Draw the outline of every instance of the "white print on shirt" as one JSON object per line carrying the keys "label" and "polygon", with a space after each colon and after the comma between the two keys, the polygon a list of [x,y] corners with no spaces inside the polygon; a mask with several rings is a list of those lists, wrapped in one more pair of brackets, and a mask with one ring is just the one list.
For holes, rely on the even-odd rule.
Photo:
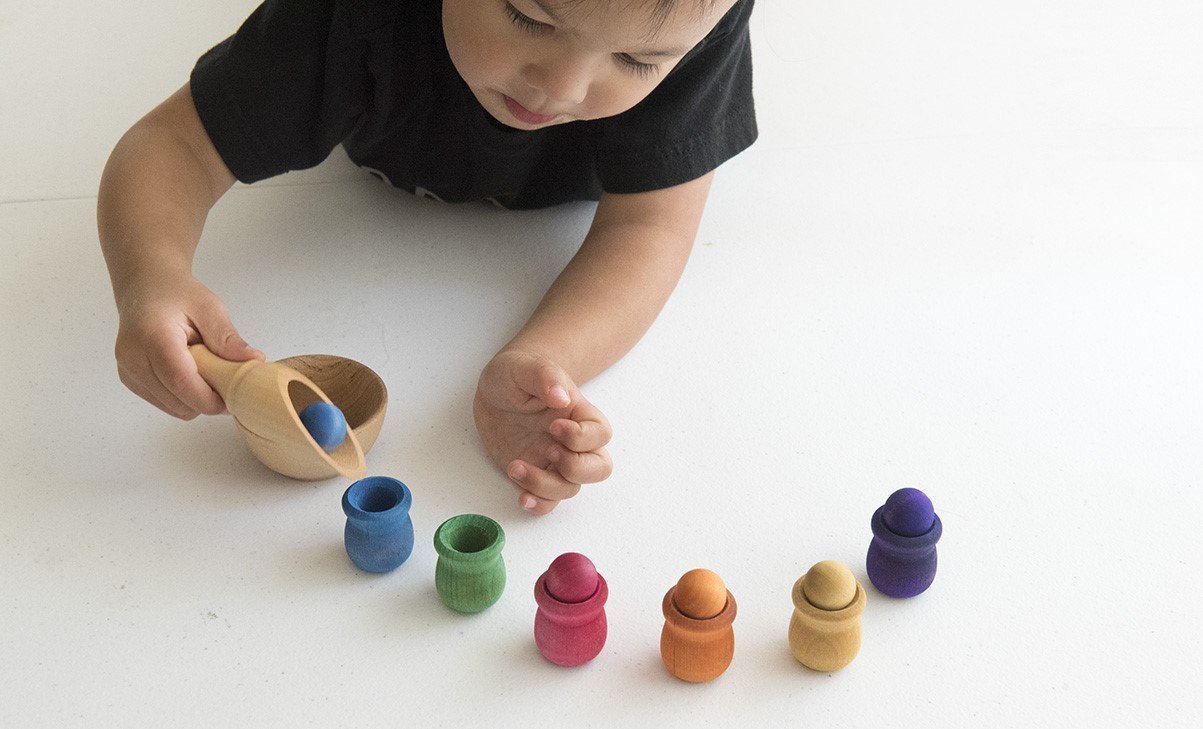
{"label": "white print on shirt", "polygon": [[412,190],[394,185],[388,177],[382,171],[363,165],[360,166],[377,178],[387,183],[392,187],[405,190],[418,197],[426,199],[431,199],[440,202],[444,202],[439,196],[425,188],[416,185]]}
{"label": "white print on shirt", "polygon": [[363,165],[362,168],[366,170],[374,176],[390,185],[395,187],[389,179],[384,173],[379,170]]}
{"label": "white print on shirt", "polygon": [[417,196],[438,201],[439,203],[444,201],[438,196],[425,188],[415,185],[413,193]]}

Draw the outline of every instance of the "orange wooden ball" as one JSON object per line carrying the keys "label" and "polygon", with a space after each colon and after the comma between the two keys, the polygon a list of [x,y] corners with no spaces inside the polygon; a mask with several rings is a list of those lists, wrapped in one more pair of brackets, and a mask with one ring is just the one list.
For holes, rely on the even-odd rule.
{"label": "orange wooden ball", "polygon": [[826,560],[817,563],[806,573],[803,583],[803,592],[807,600],[816,607],[828,611],[840,610],[851,604],[856,597],[857,581],[849,569],[838,561]]}
{"label": "orange wooden ball", "polygon": [[673,601],[680,612],[691,618],[701,620],[713,618],[723,611],[727,602],[727,588],[719,575],[712,571],[704,569],[694,569],[684,574],[679,580]]}

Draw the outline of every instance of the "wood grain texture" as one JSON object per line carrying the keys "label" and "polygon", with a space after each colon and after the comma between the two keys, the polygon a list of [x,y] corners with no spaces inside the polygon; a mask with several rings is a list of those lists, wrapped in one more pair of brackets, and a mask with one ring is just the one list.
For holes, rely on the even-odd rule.
{"label": "wood grain texture", "polygon": [[580,553],[570,552],[559,555],[545,572],[547,593],[561,603],[580,603],[592,596],[597,591],[599,575],[593,562]]}
{"label": "wood grain texture", "polygon": [[[662,609],[665,619],[660,645],[662,660],[666,668],[672,675],[689,682],[704,682],[719,677],[729,666],[734,654],[734,634],[732,625],[738,608],[734,598],[717,575],[707,570],[694,570],[685,574],[680,581],[667,592],[662,602]],[[721,598],[721,606],[718,612],[706,618],[691,617],[684,609],[702,615],[709,614]],[[685,604],[683,609],[679,596],[683,596]]]}
{"label": "wood grain texture", "polygon": [[541,653],[551,662],[563,666],[577,666],[589,662],[598,655],[604,646],[607,635],[607,620],[604,608],[608,595],[608,585],[588,558],[578,553],[567,553],[557,557],[536,582],[534,593],[537,606],[534,628],[535,642]]}
{"label": "wood grain texture", "polygon": [[705,620],[720,614],[727,603],[727,590],[721,577],[712,571],[704,569],[695,569],[687,572],[679,579],[674,597],[674,603],[680,612],[689,617],[698,620]]}
{"label": "wood grain texture", "polygon": [[[260,462],[278,473],[301,480],[319,480],[341,475],[355,480],[366,475],[365,454],[378,437],[387,404],[387,393],[380,378],[366,366],[344,358],[327,355],[305,355],[274,362],[233,362],[219,358],[200,343],[189,347],[201,375],[222,397],[248,447]],[[339,446],[327,454],[301,424],[298,412],[319,399],[341,408],[348,421],[348,434]],[[327,393],[324,387],[329,387],[337,399]]]}
{"label": "wood grain texture", "polygon": [[[826,561],[815,564],[810,571],[795,582],[792,592],[794,610],[789,627],[788,638],[792,654],[800,663],[814,670],[828,672],[839,670],[849,664],[858,654],[861,643],[861,616],[866,603],[865,591],[846,566],[834,561]],[[815,600],[822,605],[844,605],[833,609],[825,609],[816,604],[807,595],[813,595]],[[851,588],[852,597],[850,601],[845,601]]]}
{"label": "wood grain texture", "polygon": [[410,515],[413,499],[412,492],[402,481],[386,476],[370,476],[353,483],[342,495],[342,509],[347,518],[344,529],[344,544],[348,557],[355,566],[367,572],[380,573],[391,571],[405,562],[411,554],[414,544],[414,529]]}
{"label": "wood grain texture", "polygon": [[463,514],[449,518],[435,531],[434,544],[438,557],[436,565],[436,588],[444,604],[451,609],[463,613],[474,613],[482,611],[494,604],[500,597],[506,585],[506,573],[502,552],[506,538],[500,524],[489,517],[477,514]]}
{"label": "wood grain texture", "polygon": [[340,408],[347,422],[347,426],[354,431],[364,453],[368,453],[374,445],[382,429],[388,402],[388,393],[383,379],[372,369],[354,360],[334,355],[320,354],[307,354],[282,358],[277,362],[291,368],[314,383],[317,388],[326,394],[331,402]]}
{"label": "wood grain texture", "polygon": [[828,560],[815,564],[807,573],[803,583],[804,595],[811,604],[825,611],[838,611],[849,605],[855,597],[857,582],[847,567],[836,561]]}

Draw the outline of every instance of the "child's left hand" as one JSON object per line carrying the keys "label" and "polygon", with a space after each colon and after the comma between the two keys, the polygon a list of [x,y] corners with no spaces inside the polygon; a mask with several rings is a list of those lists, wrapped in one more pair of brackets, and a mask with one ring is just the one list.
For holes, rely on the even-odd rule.
{"label": "child's left hand", "polygon": [[522,350],[501,350],[485,367],[480,377],[473,407],[476,425],[490,458],[522,491],[518,505],[534,514],[547,514],[562,500],[577,495],[581,484],[600,482],[612,472],[612,462],[604,446],[611,438],[611,429],[604,415],[583,397],[579,389],[563,369],[545,356]]}

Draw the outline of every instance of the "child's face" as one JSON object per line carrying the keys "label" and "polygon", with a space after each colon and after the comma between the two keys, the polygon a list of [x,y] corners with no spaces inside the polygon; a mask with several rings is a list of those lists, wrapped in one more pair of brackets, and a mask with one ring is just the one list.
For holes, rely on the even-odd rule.
{"label": "child's face", "polygon": [[446,44],[453,64],[484,108],[498,120],[511,127],[529,130],[567,122],[607,117],[626,111],[648,95],[691,47],[705,37],[736,0],[678,0],[654,36],[648,33],[654,26],[652,0],[519,0],[444,0],[443,23]]}

